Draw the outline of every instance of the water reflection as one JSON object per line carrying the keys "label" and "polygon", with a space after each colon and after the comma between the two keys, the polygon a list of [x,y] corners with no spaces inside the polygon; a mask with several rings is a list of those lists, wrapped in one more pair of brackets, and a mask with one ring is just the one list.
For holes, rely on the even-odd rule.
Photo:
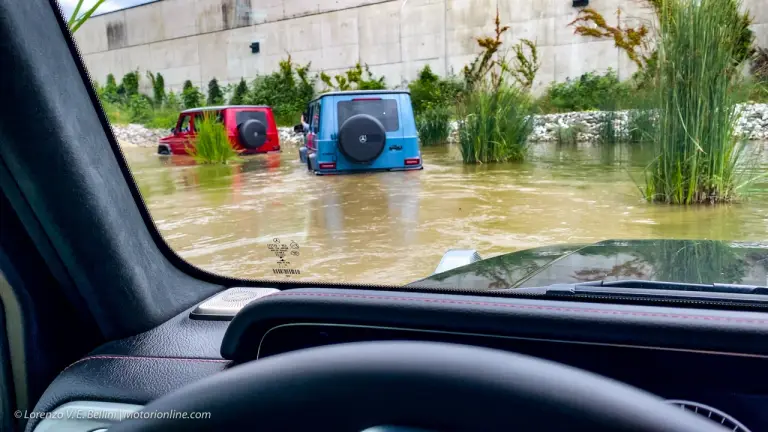
{"label": "water reflection", "polygon": [[[462,165],[453,146],[423,149],[424,171],[331,176],[314,176],[299,161],[295,149],[285,148],[282,154],[255,155],[229,166],[199,166],[189,157],[160,158],[149,149],[128,149],[125,153],[154,218],[169,243],[190,262],[215,272],[253,278],[272,277],[272,260],[265,245],[275,237],[301,244],[301,278],[359,282],[369,278],[384,283],[407,283],[429,275],[448,248],[475,248],[485,257],[538,246],[571,243],[590,243],[607,239],[654,239],[765,240],[768,223],[768,178],[750,186],[750,200],[727,206],[679,207],[644,203],[639,194],[638,183],[642,182],[642,169],[649,162],[651,146],[618,145],[609,152],[594,144],[560,147],[554,144],[533,144],[529,162],[514,164]],[[505,270],[488,268],[490,279],[506,281]],[[762,172],[768,169],[768,161],[763,152],[754,169]],[[751,143],[756,150],[763,146]]]}

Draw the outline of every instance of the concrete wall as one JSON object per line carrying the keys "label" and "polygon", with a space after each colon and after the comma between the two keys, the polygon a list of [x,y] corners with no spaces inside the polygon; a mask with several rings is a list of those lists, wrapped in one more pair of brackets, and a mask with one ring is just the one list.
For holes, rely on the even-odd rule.
{"label": "concrete wall", "polygon": [[[541,89],[552,81],[561,81],[593,70],[602,71],[612,68],[624,79],[634,73],[634,65],[608,41],[576,36],[568,25],[578,13],[571,0],[408,0],[404,8],[401,0],[160,0],[149,4],[93,17],[76,34],[76,40],[94,79],[103,83],[107,74],[112,72],[118,79],[127,72],[136,69],[163,73],[167,87],[178,90],[187,79],[204,88],[213,76],[225,83],[274,71],[287,52],[299,63],[312,62],[312,70],[323,70],[331,74],[348,69],[358,62],[367,63],[375,75],[385,75],[390,87],[412,79],[426,63],[438,74],[460,73],[463,66],[473,59],[478,50],[474,38],[492,34],[495,11],[498,4],[502,24],[511,26],[504,41],[507,47],[523,37],[538,41],[541,67],[534,87]],[[651,13],[637,0],[591,0],[590,5],[609,19],[620,6],[630,21],[647,20]],[[768,2],[764,0],[743,0],[755,19],[754,29],[760,46],[768,46]],[[261,53],[251,54],[251,42],[260,42]]]}

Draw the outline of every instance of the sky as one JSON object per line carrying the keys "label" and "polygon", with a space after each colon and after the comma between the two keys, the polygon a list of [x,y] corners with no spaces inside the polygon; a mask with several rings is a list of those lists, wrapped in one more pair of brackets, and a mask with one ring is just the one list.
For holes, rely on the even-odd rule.
{"label": "sky", "polygon": [[[95,13],[96,15],[103,13],[125,8],[140,4],[146,3],[153,0],[106,0]],[[58,0],[62,7],[65,16],[69,17],[78,3],[78,0]],[[81,8],[81,12],[87,10],[95,4],[97,0],[85,0]]]}

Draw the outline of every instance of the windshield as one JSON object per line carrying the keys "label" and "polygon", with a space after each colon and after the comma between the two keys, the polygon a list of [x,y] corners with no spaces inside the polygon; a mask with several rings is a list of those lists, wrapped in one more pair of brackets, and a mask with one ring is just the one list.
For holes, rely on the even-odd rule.
{"label": "windshield", "polygon": [[[609,8],[599,1],[516,2],[511,0],[429,1],[318,0],[313,2],[226,0],[204,8],[191,0],[59,0],[98,96],[157,228],[171,247],[190,264],[224,276],[258,280],[335,282],[493,289],[625,279],[768,285],[763,249],[768,248],[768,153],[768,15],[761,1],[709,0],[619,0]],[[219,115],[208,123],[183,111],[214,106]],[[444,259],[447,251],[467,250]]]}

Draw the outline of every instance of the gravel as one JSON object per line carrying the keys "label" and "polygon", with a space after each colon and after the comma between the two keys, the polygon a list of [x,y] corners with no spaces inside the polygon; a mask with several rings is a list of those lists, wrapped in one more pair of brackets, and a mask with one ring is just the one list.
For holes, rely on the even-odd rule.
{"label": "gravel", "polygon": [[[160,138],[166,136],[170,133],[168,129],[151,129],[139,124],[129,124],[125,125],[113,125],[112,128],[115,136],[122,147],[156,147]],[[281,145],[286,146],[290,145],[297,146],[303,142],[303,135],[300,133],[295,133],[292,127],[279,127],[278,129]]]}

